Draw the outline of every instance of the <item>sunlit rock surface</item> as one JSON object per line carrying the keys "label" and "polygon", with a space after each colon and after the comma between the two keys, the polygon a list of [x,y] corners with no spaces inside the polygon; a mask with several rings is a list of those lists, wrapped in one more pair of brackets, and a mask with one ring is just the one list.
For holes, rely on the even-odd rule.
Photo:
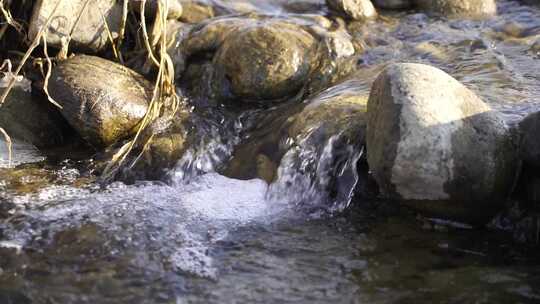
{"label": "sunlit rock surface", "polygon": [[[60,48],[65,45],[70,41],[72,46],[83,50],[98,51],[106,47],[109,43],[109,39],[105,23],[105,21],[111,32],[118,34],[120,23],[122,16],[122,5],[113,0],[95,0],[93,5],[87,5],[85,0],[72,0],[68,1],[60,0],[39,0],[35,2],[32,18],[30,21],[28,37],[30,41],[34,40],[42,30],[46,30],[46,40],[48,45]],[[47,24],[48,19],[49,21],[47,29],[42,28]]]}
{"label": "sunlit rock surface", "polygon": [[517,142],[502,118],[471,91],[443,71],[422,64],[396,64],[390,66],[381,73],[373,85],[368,104],[368,130],[367,141],[369,166],[385,197],[409,201],[414,205],[444,216],[455,217],[488,218],[502,207],[512,190],[518,173]]}
{"label": "sunlit rock surface", "polygon": [[94,56],[78,55],[62,62],[55,67],[50,78],[49,87],[51,97],[62,106],[61,113],[73,128],[88,142],[98,148],[105,147],[136,132],[136,127],[145,114],[152,97],[153,85],[141,75],[117,63]]}

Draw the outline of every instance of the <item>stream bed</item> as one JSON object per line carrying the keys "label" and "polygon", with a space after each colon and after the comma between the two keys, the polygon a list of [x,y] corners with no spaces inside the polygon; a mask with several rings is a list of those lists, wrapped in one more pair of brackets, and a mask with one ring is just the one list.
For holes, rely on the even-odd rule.
{"label": "stream bed", "polygon": [[[296,201],[275,194],[277,190],[260,179],[235,179],[213,171],[212,161],[232,154],[232,147],[241,140],[234,130],[204,141],[172,171],[168,182],[138,182],[132,185],[116,182],[106,186],[98,185],[77,159],[50,159],[29,144],[14,142],[13,161],[9,163],[4,142],[0,140],[0,303],[387,303],[540,303],[540,257],[537,244],[519,243],[508,233],[496,229],[474,228],[464,224],[424,218],[391,202],[354,198],[321,212],[298,205]],[[515,1],[499,1],[498,17],[482,21],[449,20],[431,17],[416,11],[403,13],[381,12],[382,17],[368,23],[347,24],[351,35],[365,42],[366,50],[358,62],[359,69],[349,89],[345,84],[343,90],[363,90],[367,95],[373,80],[386,65],[393,62],[418,62],[433,65],[449,73],[481,96],[489,105],[503,113],[510,125],[529,113],[540,110],[540,7],[522,5]],[[219,1],[223,6],[234,5],[264,13],[288,16],[287,1]],[[324,14],[323,1],[304,1],[311,13]],[[292,183],[295,199],[312,190]],[[283,169],[282,175],[295,173]]]}

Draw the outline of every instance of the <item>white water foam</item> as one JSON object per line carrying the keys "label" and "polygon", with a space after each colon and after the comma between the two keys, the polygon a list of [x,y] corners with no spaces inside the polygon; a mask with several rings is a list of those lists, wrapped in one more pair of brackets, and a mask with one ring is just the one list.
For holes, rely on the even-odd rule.
{"label": "white water foam", "polygon": [[285,205],[272,204],[264,200],[268,185],[260,180],[235,180],[213,173],[194,178],[189,184],[171,186],[160,183],[151,183],[147,182],[129,186],[116,182],[104,190],[92,189],[81,189],[65,186],[53,186],[42,189],[36,193],[12,198],[13,202],[20,207],[21,212],[29,218],[24,221],[33,224],[20,228],[9,227],[5,232],[8,240],[20,244],[23,248],[45,229],[53,235],[70,227],[77,227],[86,223],[91,223],[102,227],[108,237],[118,238],[137,248],[158,248],[162,258],[170,263],[174,269],[203,277],[215,278],[217,271],[211,257],[211,250],[214,243],[224,238],[231,230],[250,224],[265,224],[279,218],[278,214],[287,209]]}

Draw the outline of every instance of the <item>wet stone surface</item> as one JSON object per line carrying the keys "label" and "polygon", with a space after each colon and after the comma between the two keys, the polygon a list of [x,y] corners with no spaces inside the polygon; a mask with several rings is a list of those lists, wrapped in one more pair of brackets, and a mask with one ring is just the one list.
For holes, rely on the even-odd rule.
{"label": "wet stone surface", "polygon": [[[507,209],[484,228],[473,228],[465,223],[424,217],[391,201],[373,199],[369,181],[348,172],[367,173],[365,162],[349,162],[362,156],[361,123],[362,103],[377,75],[391,63],[410,62],[433,65],[460,81],[512,125],[540,109],[540,81],[536,45],[539,38],[540,8],[504,0],[498,1],[498,15],[483,20],[447,18],[421,10],[395,11],[383,10],[407,1],[374,1],[380,17],[367,22],[338,19],[321,0],[277,1],[197,1],[203,6],[213,2],[211,15],[208,11],[182,20],[193,24],[183,28],[184,69],[179,69],[177,82],[190,110],[190,123],[184,126],[188,135],[180,156],[164,131],[160,147],[181,158],[162,180],[101,185],[94,182],[93,158],[41,152],[32,146],[16,141],[12,163],[7,162],[5,142],[0,141],[0,303],[317,303],[537,303],[540,299],[540,263],[538,252],[538,227],[537,182],[522,185],[532,194],[527,198],[514,198]],[[283,88],[275,91],[250,78],[236,80],[233,93],[249,99],[266,98],[255,105],[235,96],[213,100],[216,63],[223,64],[225,72],[247,64],[260,68],[257,73],[266,73],[255,58],[275,58],[252,48],[250,58],[242,58],[236,40],[251,39],[252,35],[262,35],[283,49],[284,58],[291,75],[301,74],[301,81],[274,78],[270,86]],[[334,178],[340,174],[345,177],[340,189],[348,197],[333,204],[315,198],[335,197]],[[313,47],[316,53],[308,59],[314,68],[302,71],[303,63],[286,61]],[[272,191],[279,184],[289,187],[291,195],[275,199]],[[160,162],[150,151],[140,157]],[[245,93],[254,84],[258,89]]]}

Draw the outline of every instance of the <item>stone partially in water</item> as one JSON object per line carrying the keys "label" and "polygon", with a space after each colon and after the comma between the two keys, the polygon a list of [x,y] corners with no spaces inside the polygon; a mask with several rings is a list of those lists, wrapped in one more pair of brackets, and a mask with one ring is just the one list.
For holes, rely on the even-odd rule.
{"label": "stone partially in water", "polygon": [[467,17],[477,19],[484,18],[496,15],[497,11],[496,0],[413,0],[416,1],[417,6],[428,11],[450,17]]}
{"label": "stone partially in water", "polygon": [[346,82],[333,87],[313,98],[303,110],[289,119],[288,138],[287,145],[282,147],[284,155],[279,166],[277,179],[270,189],[270,196],[279,200],[290,201],[309,210],[323,210],[330,213],[342,210],[349,204],[356,189],[363,194],[366,184],[367,169],[360,172],[358,170],[365,144],[365,134],[367,117],[366,112],[367,95],[359,89],[354,83]]}
{"label": "stone partially in water", "polygon": [[118,4],[116,0],[95,0],[87,5],[88,1],[82,0],[38,0],[34,5],[33,14],[29,26],[29,38],[31,42],[39,33],[51,15],[54,14],[51,18],[46,36],[47,44],[58,48],[62,47],[62,40],[71,40],[70,46],[85,50],[97,51],[102,49],[110,42],[104,20],[106,21],[110,31],[113,33],[113,38],[118,33],[122,18],[122,5]]}
{"label": "stone partially in water", "polygon": [[52,98],[62,106],[61,113],[75,130],[88,142],[98,148],[105,147],[131,134],[145,114],[152,95],[152,84],[139,74],[119,64],[98,57],[79,55],[59,63],[53,70],[49,83],[49,91]]}
{"label": "stone partially in water", "polygon": [[433,214],[459,219],[482,220],[492,216],[503,203],[512,190],[518,167],[517,150],[511,133],[499,114],[493,110],[471,91],[443,71],[422,64],[397,64],[391,66],[381,73],[373,85],[368,104],[367,144],[369,166],[384,196],[400,200]]}
{"label": "stone partially in water", "polygon": [[296,139],[314,136],[317,132],[322,139],[327,139],[332,136],[343,132],[352,138],[357,136],[359,145],[364,145],[364,133],[366,118],[365,118],[368,95],[357,92],[354,88],[346,89],[351,85],[347,82],[333,87],[317,96],[313,98],[310,102],[301,112],[290,118],[293,122],[289,130],[289,136]]}
{"label": "stone partially in water", "polygon": [[377,16],[377,13],[373,5],[370,0],[326,0],[327,5],[333,10],[350,18],[356,20],[363,20],[373,18]]}
{"label": "stone partially in water", "polygon": [[[204,92],[206,96],[200,99],[216,102],[225,101],[234,101],[238,103],[283,101],[293,98],[299,98],[315,93],[333,84],[355,68],[354,58],[358,49],[352,42],[351,36],[342,28],[332,28],[332,24],[327,18],[320,16],[297,16],[288,20],[272,16],[252,14],[248,16],[222,17],[213,19],[192,27],[186,35],[178,41],[177,47],[168,50],[180,72],[177,76],[187,87],[189,94],[193,91]],[[204,79],[192,86],[193,73],[196,69],[204,75],[194,77]],[[191,73],[189,77],[181,72]],[[203,71],[196,67],[205,67]]]}
{"label": "stone partially in water", "polygon": [[179,132],[175,133],[171,132],[165,132],[154,137],[147,146],[136,148],[136,153],[138,158],[131,167],[120,174],[117,178],[122,181],[129,182],[140,180],[159,180],[163,178],[182,156],[186,147],[186,134]]}
{"label": "stone partially in water", "polygon": [[357,69],[357,65],[358,59],[355,55],[357,52],[350,36],[345,30],[337,30],[335,31],[326,33],[321,39],[319,43],[319,64],[311,74],[310,78],[306,86],[305,91],[307,95],[311,96],[336,84],[341,80],[350,75]]}
{"label": "stone partially in water", "polygon": [[171,170],[181,158],[187,148],[198,142],[192,131],[197,127],[193,121],[190,109],[186,108],[186,104],[181,99],[176,110],[164,109],[161,116],[152,121],[149,125],[140,132],[130,151],[124,157],[122,163],[116,163],[110,160],[115,159],[116,155],[126,147],[126,142],[120,142],[109,147],[95,156],[94,168],[97,173],[101,173],[101,182],[107,182],[118,180],[128,183],[144,180],[161,180],[168,177]]}
{"label": "stone partially in water", "polygon": [[[32,95],[29,80],[23,79],[15,85],[7,97],[6,101],[0,108],[0,125],[11,137],[20,139],[32,144],[40,148],[53,147],[63,143],[69,128],[65,121],[56,108],[47,99]],[[20,85],[24,82],[28,82],[28,85]],[[1,88],[0,93],[3,93],[5,89]]]}
{"label": "stone partially in water", "polygon": [[236,97],[246,101],[252,100],[256,101],[277,99],[296,94],[304,84],[308,77],[313,65],[313,57],[316,41],[311,35],[300,27],[285,23],[258,23],[240,30],[227,38],[214,57],[214,65],[215,69],[214,78],[215,90],[219,97],[229,99]]}
{"label": "stone partially in water", "polygon": [[256,156],[256,168],[257,176],[265,181],[269,184],[270,184],[275,180],[277,168],[276,164],[272,160],[271,158],[264,154],[260,154]]}

